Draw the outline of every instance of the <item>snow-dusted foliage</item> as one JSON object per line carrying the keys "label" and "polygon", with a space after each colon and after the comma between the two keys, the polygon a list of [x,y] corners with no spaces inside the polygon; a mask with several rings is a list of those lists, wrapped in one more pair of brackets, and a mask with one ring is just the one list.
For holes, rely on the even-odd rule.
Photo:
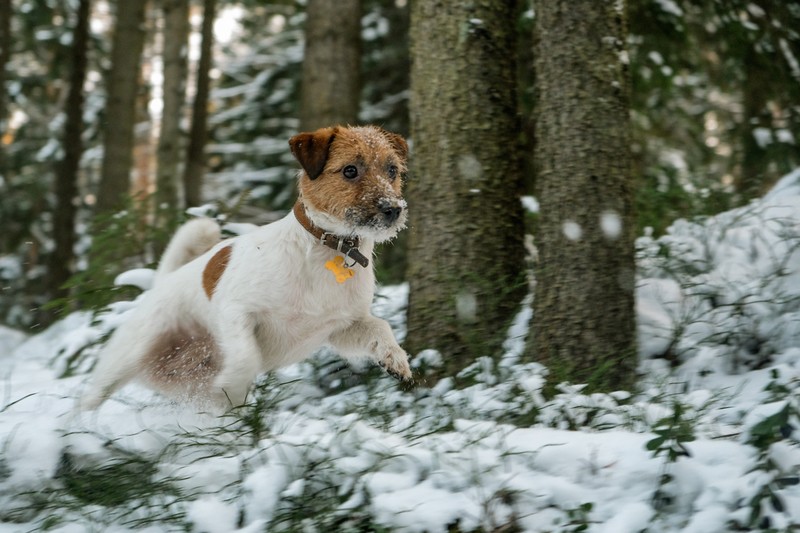
{"label": "snow-dusted foliage", "polygon": [[641,353],[645,357],[666,357],[677,363],[691,361],[696,371],[738,372],[771,364],[797,345],[800,332],[800,170],[785,176],[763,199],[747,206],[694,222],[679,220],[659,239],[644,237],[638,241],[641,280],[638,289],[638,302]]}
{"label": "snow-dusted foliage", "polygon": [[[147,531],[401,531],[660,532],[790,531],[800,527],[800,433],[800,336],[796,324],[800,275],[797,246],[800,217],[800,171],[785,177],[762,201],[701,221],[675,223],[665,237],[640,239],[638,304],[642,355],[640,390],[586,395],[579,384],[560,384],[553,393],[545,386],[547,369],[523,357],[532,304],[528,299],[511,327],[502,353],[481,358],[463,372],[467,386],[456,387],[451,379],[427,383],[427,369],[441,364],[442,354],[429,350],[416,355],[414,363],[420,387],[406,392],[376,369],[348,367],[329,352],[264,377],[254,390],[251,403],[221,416],[170,403],[142,388],[129,386],[95,413],[74,413],[73,408],[98,344],[136,302],[119,304],[98,317],[75,313],[43,334],[25,340],[0,332],[4,377],[0,385],[0,531],[125,531],[140,527]],[[374,307],[403,337],[406,285],[381,288]],[[146,273],[139,271],[126,278],[147,287]]]}

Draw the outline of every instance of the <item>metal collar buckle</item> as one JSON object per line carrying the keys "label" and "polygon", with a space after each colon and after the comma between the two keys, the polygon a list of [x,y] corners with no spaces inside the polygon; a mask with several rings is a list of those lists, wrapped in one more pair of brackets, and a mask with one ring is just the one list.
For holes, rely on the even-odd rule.
{"label": "metal collar buckle", "polygon": [[[349,248],[345,254],[344,252],[344,259],[343,266],[346,268],[350,268],[354,266],[357,262],[355,259],[350,257],[350,253],[357,248]],[[352,261],[348,265],[348,260]]]}

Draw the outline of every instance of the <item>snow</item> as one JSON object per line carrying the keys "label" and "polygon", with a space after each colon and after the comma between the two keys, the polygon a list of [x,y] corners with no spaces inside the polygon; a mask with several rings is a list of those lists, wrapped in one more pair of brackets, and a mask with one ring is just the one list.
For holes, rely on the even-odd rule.
{"label": "snow", "polygon": [[527,212],[532,213],[539,213],[539,204],[537,200],[532,196],[522,196],[521,200],[523,207]]}
{"label": "snow", "polygon": [[623,223],[621,217],[617,212],[610,210],[601,213],[600,219],[600,226],[604,236],[610,239],[617,239],[621,235]]}
{"label": "snow", "polygon": [[664,64],[664,59],[662,55],[658,52],[656,51],[652,51],[648,53],[648,57],[654,64],[659,65],[659,66]]}
{"label": "snow", "polygon": [[567,220],[562,225],[562,232],[566,238],[572,241],[577,241],[581,239],[582,233],[582,229],[580,225],[575,221]]}
{"label": "snow", "polygon": [[800,62],[797,58],[793,53],[791,47],[788,42],[783,38],[779,38],[779,45],[787,63],[790,67],[792,75],[795,79],[800,79]]}
{"label": "snow", "polygon": [[228,504],[221,501],[217,498],[213,496],[205,496],[191,503],[187,514],[190,522],[194,524],[196,529],[209,533],[227,533],[235,530],[238,517],[238,508],[233,504]]}
{"label": "snow", "polygon": [[768,146],[774,142],[771,128],[762,127],[758,127],[753,129],[752,134],[759,148],[764,149]]}
{"label": "snow", "polygon": [[26,335],[19,331],[0,325],[0,357],[10,353],[26,340]]}
{"label": "snow", "polygon": [[456,300],[455,304],[456,310],[456,315],[460,321],[468,323],[474,322],[477,320],[478,306],[477,296],[472,292],[466,290],[459,292],[456,296]]}
{"label": "snow", "polygon": [[[330,351],[263,377],[255,387],[252,404],[221,416],[171,402],[135,384],[125,388],[97,412],[81,413],[73,409],[102,340],[138,301],[116,303],[103,314],[75,313],[34,337],[0,327],[0,533],[46,529],[67,532],[100,531],[334,531],[383,529],[402,532],[490,531],[508,528],[530,532],[583,531],[594,533],[769,531],[800,525],[800,433],[800,169],[782,179],[765,197],[741,208],[697,221],[676,221],[663,237],[643,236],[637,241],[637,304],[641,378],[638,390],[589,394],[581,384],[559,384],[554,393],[545,393],[546,367],[524,360],[525,340],[533,311],[529,295],[508,331],[501,355],[481,357],[461,374],[461,389],[452,378],[430,381],[428,373],[443,365],[443,355],[427,349],[412,360],[421,387],[407,392],[377,370],[345,367]],[[401,340],[405,335],[404,309],[409,286],[381,287],[372,310],[387,319]],[[117,282],[147,287],[153,272],[141,270],[121,275]],[[113,482],[103,490],[84,490],[99,474]],[[464,292],[463,315],[473,319],[469,292]],[[125,480],[139,471],[147,475],[128,489]],[[100,498],[116,490],[123,491],[111,503]],[[614,233],[614,223],[599,221],[604,231]],[[668,450],[687,451],[670,461]]]}
{"label": "snow", "polygon": [[683,11],[674,1],[670,0],[655,0],[661,10],[665,13],[672,15],[679,18],[683,16]]}
{"label": "snow", "polygon": [[479,180],[483,173],[482,167],[480,162],[474,154],[464,154],[458,158],[457,165],[458,171],[460,175],[468,184]]}

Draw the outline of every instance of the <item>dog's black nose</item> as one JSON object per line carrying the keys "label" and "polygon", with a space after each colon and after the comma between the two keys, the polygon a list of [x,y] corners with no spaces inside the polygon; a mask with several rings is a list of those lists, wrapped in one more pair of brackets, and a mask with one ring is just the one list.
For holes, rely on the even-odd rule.
{"label": "dog's black nose", "polygon": [[402,207],[397,206],[393,206],[386,204],[380,205],[380,209],[388,223],[394,223],[399,217],[402,211]]}

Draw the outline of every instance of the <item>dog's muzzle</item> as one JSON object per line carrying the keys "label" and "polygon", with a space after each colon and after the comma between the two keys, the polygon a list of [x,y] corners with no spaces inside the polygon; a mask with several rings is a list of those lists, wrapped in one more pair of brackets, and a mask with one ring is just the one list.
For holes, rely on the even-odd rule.
{"label": "dog's muzzle", "polygon": [[345,220],[353,226],[353,233],[376,240],[376,242],[383,242],[394,237],[398,231],[405,227],[407,211],[406,205],[403,198],[383,197],[366,203],[362,206],[348,208],[345,213]]}
{"label": "dog's muzzle", "polygon": [[386,225],[389,226],[393,225],[399,218],[403,210],[402,206],[394,204],[387,200],[384,199],[379,201],[377,206],[379,211],[383,215]]}

